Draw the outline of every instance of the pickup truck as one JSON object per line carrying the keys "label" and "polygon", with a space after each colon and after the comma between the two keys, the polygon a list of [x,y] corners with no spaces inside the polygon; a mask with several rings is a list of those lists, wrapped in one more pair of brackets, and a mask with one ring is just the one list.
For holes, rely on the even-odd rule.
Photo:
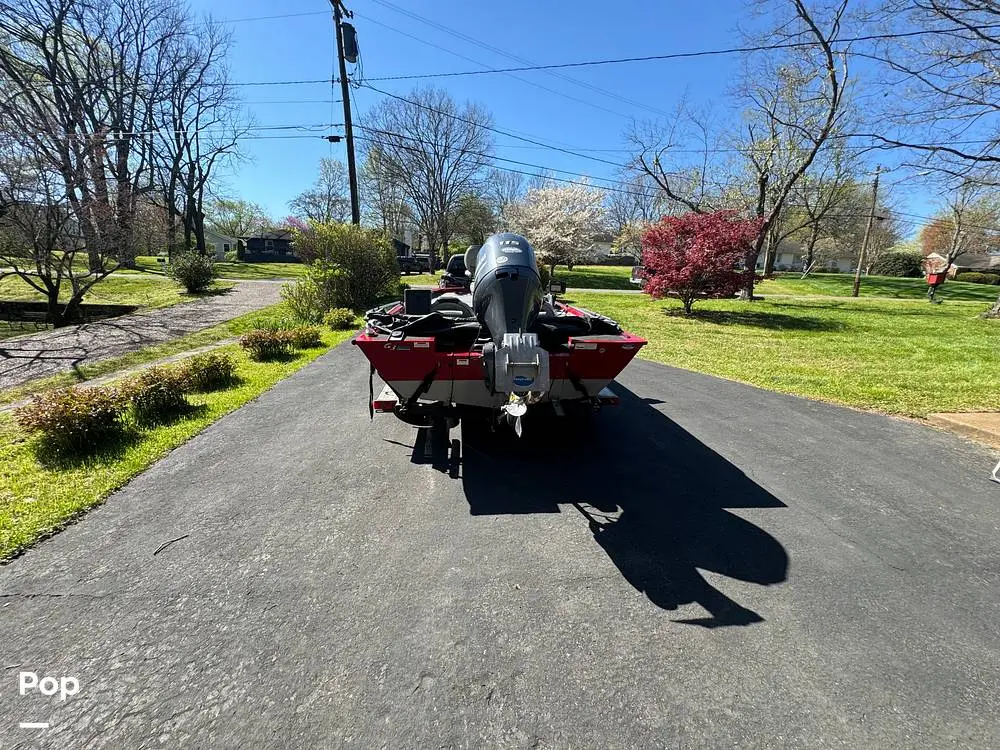
{"label": "pickup truck", "polygon": [[423,269],[420,261],[417,257],[408,255],[406,256],[397,256],[397,260],[400,271],[401,274],[406,275],[413,273],[421,273]]}

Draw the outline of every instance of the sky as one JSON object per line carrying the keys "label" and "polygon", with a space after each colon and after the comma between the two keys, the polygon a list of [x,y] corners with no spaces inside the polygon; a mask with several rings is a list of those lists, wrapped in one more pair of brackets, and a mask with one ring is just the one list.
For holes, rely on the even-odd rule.
{"label": "sky", "polygon": [[[478,0],[348,0],[361,51],[361,67],[349,66],[348,77],[362,77],[384,91],[406,96],[419,81],[372,81],[379,77],[639,56],[740,46],[737,19],[745,16],[751,0],[594,1],[512,0],[485,3]],[[691,103],[712,108],[721,118],[735,115],[737,106],[728,95],[742,68],[738,54],[718,57],[642,62],[554,71],[444,78],[433,81],[460,102],[472,100],[491,110],[495,127],[550,145],[584,152],[585,159],[502,136],[496,138],[496,156],[597,178],[613,178],[628,155],[624,133],[632,119],[665,119],[685,96]],[[343,134],[339,84],[244,85],[240,89],[258,127],[301,126],[304,130],[260,130],[242,145],[246,159],[226,177],[224,189],[231,196],[258,202],[276,219],[288,214],[288,201],[315,181],[320,158],[331,157],[346,161],[345,144],[328,144],[320,134]],[[239,83],[328,79],[334,74],[335,44],[329,0],[292,0],[280,6],[260,0],[191,0],[193,10],[230,23],[235,40],[229,60],[233,80]],[[895,196],[912,221],[905,229],[914,232],[920,222],[912,217],[933,212],[935,195],[909,184]],[[352,89],[355,122],[383,95],[363,87]],[[891,173],[882,182],[891,189],[894,183]],[[567,179],[580,179],[570,174],[555,173]]]}

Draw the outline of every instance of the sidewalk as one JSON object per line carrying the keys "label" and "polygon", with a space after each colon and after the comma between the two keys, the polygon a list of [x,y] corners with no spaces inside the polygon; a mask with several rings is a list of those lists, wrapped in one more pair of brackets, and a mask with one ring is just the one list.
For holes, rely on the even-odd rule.
{"label": "sidewalk", "polygon": [[932,424],[994,446],[1000,448],[1000,412],[971,412],[967,413],[941,413],[929,415],[927,419]]}

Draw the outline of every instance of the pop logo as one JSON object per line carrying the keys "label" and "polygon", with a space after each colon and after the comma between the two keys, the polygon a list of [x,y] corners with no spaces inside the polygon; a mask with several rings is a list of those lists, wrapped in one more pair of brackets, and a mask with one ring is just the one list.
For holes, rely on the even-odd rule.
{"label": "pop logo", "polygon": [[34,690],[46,696],[52,696],[58,693],[60,700],[65,700],[69,696],[77,694],[80,686],[77,677],[55,677],[45,676],[40,679],[36,673],[22,670],[19,674],[20,695],[25,695],[30,691]]}

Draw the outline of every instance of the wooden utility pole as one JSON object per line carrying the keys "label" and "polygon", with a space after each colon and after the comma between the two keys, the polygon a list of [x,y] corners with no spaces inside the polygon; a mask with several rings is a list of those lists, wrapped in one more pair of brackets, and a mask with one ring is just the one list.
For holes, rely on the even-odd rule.
{"label": "wooden utility pole", "polygon": [[352,223],[356,225],[360,224],[360,203],[358,189],[351,110],[349,82],[347,77],[343,35],[342,14],[352,15],[343,5],[342,0],[330,0],[334,12],[335,30],[344,115],[347,152],[347,160],[351,197]]}
{"label": "wooden utility pole", "polygon": [[868,246],[871,232],[875,217],[875,213],[877,202],[878,186],[881,167],[876,167],[872,191],[872,200],[868,219],[858,260],[853,286],[852,297],[858,297],[861,283],[861,272]]}

